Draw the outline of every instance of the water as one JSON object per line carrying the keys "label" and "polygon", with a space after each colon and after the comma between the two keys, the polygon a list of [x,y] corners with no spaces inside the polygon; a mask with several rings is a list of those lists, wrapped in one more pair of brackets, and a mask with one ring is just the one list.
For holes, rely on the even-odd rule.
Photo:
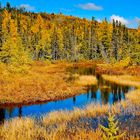
{"label": "water", "polygon": [[[85,93],[81,93],[80,95],[62,100],[48,102],[41,104],[27,105],[17,106],[1,107],[0,110],[0,122],[2,122],[5,120],[10,119],[16,117],[23,117],[28,116],[39,117],[43,115],[53,111],[66,110],[71,110],[75,108],[76,107],[82,108],[86,105],[93,102],[93,103],[98,104],[109,104],[111,105],[118,101],[125,100],[125,96],[128,91],[133,90],[133,87],[123,86],[117,85],[103,80],[100,76],[101,75],[96,75],[96,76],[98,80],[98,85],[96,86],[91,86],[87,87],[87,92]],[[95,69],[91,68],[76,68],[78,67],[74,68],[68,69],[69,72],[73,74],[75,73],[88,75],[90,74],[95,75]]]}

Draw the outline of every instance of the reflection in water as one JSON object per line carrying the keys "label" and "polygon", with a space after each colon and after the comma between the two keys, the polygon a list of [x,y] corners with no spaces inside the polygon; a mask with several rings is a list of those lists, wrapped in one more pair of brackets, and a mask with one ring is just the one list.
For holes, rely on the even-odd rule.
{"label": "reflection in water", "polygon": [[81,108],[85,105],[92,102],[96,104],[100,104],[100,105],[104,104],[108,104],[113,105],[114,103],[115,102],[120,101],[125,99],[125,93],[132,89],[128,87],[114,86],[116,85],[110,85],[109,88],[105,89],[103,89],[100,87],[93,86],[89,88],[86,94],[82,94],[74,97],[63,100],[57,101],[41,104],[25,106],[12,108],[6,108],[0,109],[0,122],[2,122],[6,119],[9,119],[14,117],[31,116],[39,117],[44,114],[48,113],[52,111],[59,110],[71,110],[75,107],[77,107]]}
{"label": "reflection in water", "polygon": [[98,89],[96,93],[96,103],[101,104],[102,103],[101,98],[102,98],[100,89]]}
{"label": "reflection in water", "polygon": [[19,117],[22,117],[22,107],[19,107]]}
{"label": "reflection in water", "polygon": [[[53,101],[55,102],[50,102],[42,104],[38,104],[25,106],[17,107],[18,106],[13,107],[3,108],[0,109],[0,122],[3,122],[4,120],[16,117],[30,116],[39,117],[44,114],[48,113],[52,111],[65,110],[71,110],[75,108],[76,107],[82,108],[89,103],[93,102],[93,103],[102,105],[103,104],[108,104],[113,105],[114,103],[125,99],[125,93],[126,93],[131,90],[135,90],[133,89],[135,88],[126,86],[121,86],[114,84],[108,82],[103,80],[100,75],[96,75],[96,76],[98,80],[98,85],[96,86],[91,86],[87,87],[87,93],[82,94],[74,97],[63,100]],[[95,74],[95,69],[80,69],[80,71],[77,67],[73,72],[71,69],[72,73],[75,73],[75,70],[81,74]]]}
{"label": "reflection in water", "polygon": [[4,109],[0,109],[0,123],[4,122],[5,114],[5,110]]}
{"label": "reflection in water", "polygon": [[84,67],[86,68],[76,66],[75,67],[71,67],[67,69],[67,71],[73,74],[86,75],[95,75],[96,70],[95,67]]}
{"label": "reflection in water", "polygon": [[73,100],[74,105],[76,102],[76,97],[74,95]]}

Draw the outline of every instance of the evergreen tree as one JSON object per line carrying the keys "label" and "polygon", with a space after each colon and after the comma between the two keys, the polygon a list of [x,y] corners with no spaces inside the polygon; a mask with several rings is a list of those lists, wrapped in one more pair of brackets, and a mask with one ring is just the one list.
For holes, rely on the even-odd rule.
{"label": "evergreen tree", "polygon": [[8,10],[10,13],[11,9],[11,6],[9,2],[7,2],[6,5],[7,12]]}
{"label": "evergreen tree", "polygon": [[115,116],[110,113],[109,112],[108,121],[108,127],[105,127],[101,125],[100,126],[103,131],[103,140],[120,140],[125,134],[126,133],[119,134],[119,132],[118,121],[115,121]]}
{"label": "evergreen tree", "polygon": [[61,55],[63,51],[63,39],[62,35],[61,30],[55,27],[52,35],[51,43],[52,55],[52,59],[55,60],[61,59]]}
{"label": "evergreen tree", "polygon": [[97,29],[96,25],[96,21],[94,19],[96,18],[92,17],[91,28],[91,46],[90,47],[92,48],[89,49],[91,54],[90,55],[90,59],[97,59],[97,54],[98,56],[97,51],[97,46],[96,33],[96,27]]}

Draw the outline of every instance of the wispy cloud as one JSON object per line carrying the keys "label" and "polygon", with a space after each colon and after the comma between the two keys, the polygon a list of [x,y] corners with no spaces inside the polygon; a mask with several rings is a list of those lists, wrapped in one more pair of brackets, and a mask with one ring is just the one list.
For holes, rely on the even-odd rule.
{"label": "wispy cloud", "polygon": [[135,22],[140,23],[140,17],[135,17]]}
{"label": "wispy cloud", "polygon": [[122,17],[118,15],[112,15],[110,18],[111,22],[114,20],[112,19],[120,21],[121,23],[126,25],[129,24],[129,21],[123,17]]}
{"label": "wispy cloud", "polygon": [[23,8],[27,9],[25,10],[31,11],[35,10],[35,7],[32,6],[28,4],[22,4],[18,7]]}
{"label": "wispy cloud", "polygon": [[103,10],[103,7],[101,6],[99,6],[93,3],[88,3],[84,4],[80,4],[76,6],[84,10],[94,10],[98,11],[99,10]]}

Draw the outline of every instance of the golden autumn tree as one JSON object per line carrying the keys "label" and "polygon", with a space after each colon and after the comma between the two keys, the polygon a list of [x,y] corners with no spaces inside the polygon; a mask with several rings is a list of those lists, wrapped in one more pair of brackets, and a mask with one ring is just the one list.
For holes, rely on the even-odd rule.
{"label": "golden autumn tree", "polygon": [[5,63],[8,63],[10,61],[11,55],[12,46],[11,45],[12,43],[10,39],[10,27],[11,13],[10,15],[6,9],[5,8],[2,12],[2,44],[0,54],[0,60]]}
{"label": "golden autumn tree", "polygon": [[14,19],[11,19],[10,14],[9,16],[7,10],[4,10],[3,25],[2,23],[3,31],[4,39],[1,50],[3,50],[0,53],[0,57],[2,62],[9,64],[17,64],[22,65],[28,61],[27,53],[25,53],[24,48],[23,48],[21,39],[18,34],[17,31],[17,27],[16,23]]}
{"label": "golden autumn tree", "polygon": [[111,55],[111,47],[112,33],[112,25],[108,23],[106,19],[101,22],[103,23],[100,23],[99,28],[97,33],[98,35],[98,43],[100,47],[101,54],[104,60],[108,61],[108,63],[111,56],[110,53]]}
{"label": "golden autumn tree", "polygon": [[[61,14],[34,13],[25,11],[20,9],[10,7],[10,9],[1,8],[0,13],[1,17],[0,18],[0,60],[5,63],[10,63],[19,60],[18,63],[22,62],[18,56],[24,56],[24,58],[29,58],[28,55],[33,60],[42,60],[51,59],[56,60],[63,59],[75,61],[82,60],[94,60],[101,59],[107,62],[115,62],[125,60],[129,55],[134,63],[139,63],[139,55],[140,33],[140,28],[132,30],[127,28],[118,21],[113,20],[113,23],[109,23],[106,19],[99,23],[93,16],[92,20],[78,18],[78,17],[69,16],[65,16]],[[26,59],[21,58],[25,61]]]}

